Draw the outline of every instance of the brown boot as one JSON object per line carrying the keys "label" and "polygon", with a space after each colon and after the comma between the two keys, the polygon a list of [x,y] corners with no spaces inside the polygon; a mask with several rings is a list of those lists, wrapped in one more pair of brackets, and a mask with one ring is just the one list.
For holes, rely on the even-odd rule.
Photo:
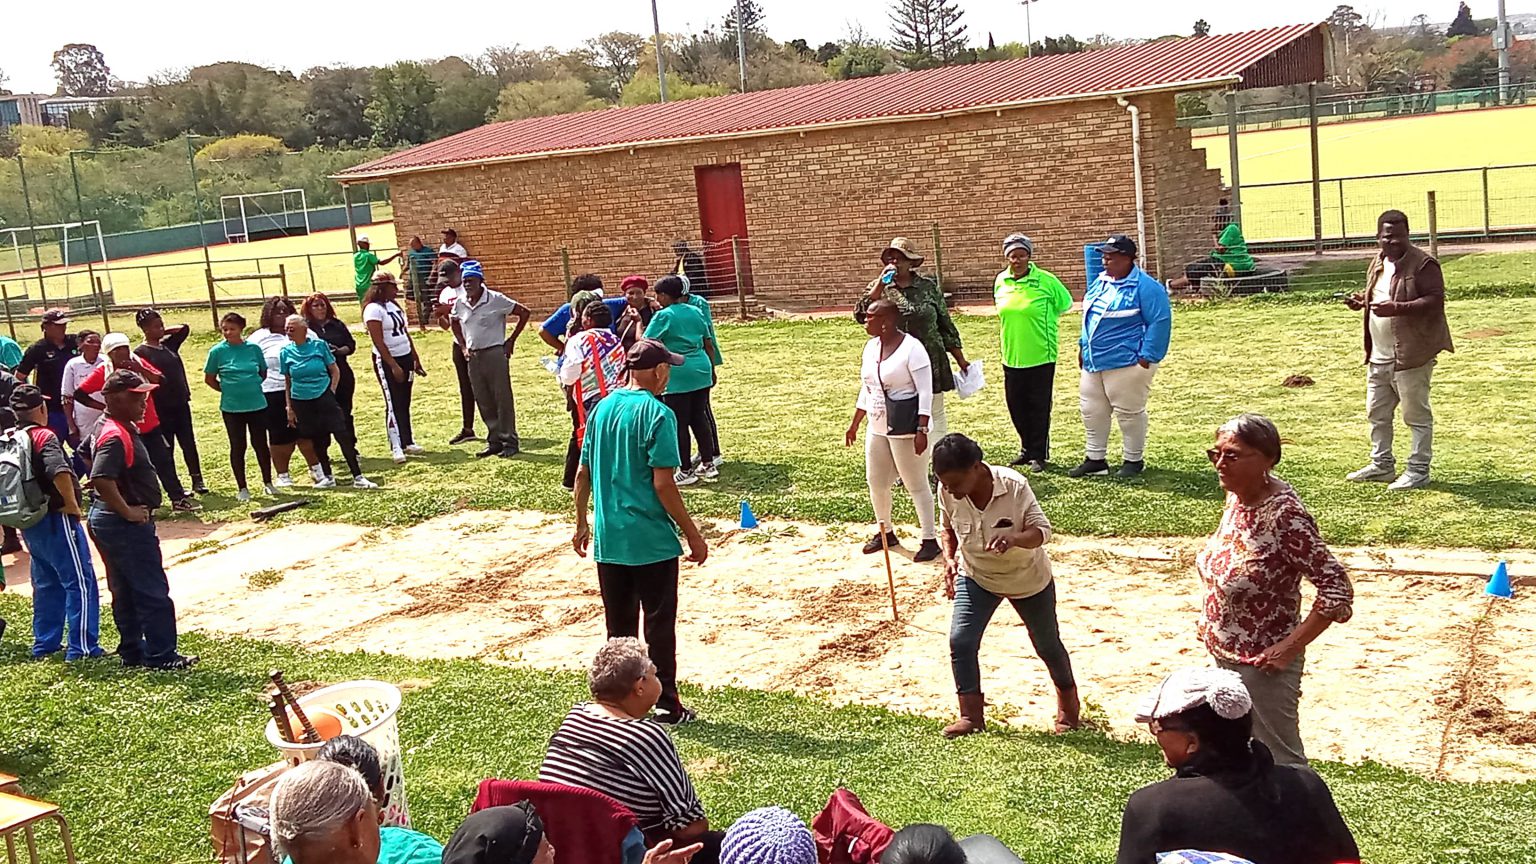
{"label": "brown boot", "polygon": [[1054,729],[1055,733],[1062,733],[1076,729],[1081,728],[1080,703],[1077,687],[1064,690],[1057,688],[1058,709]]}
{"label": "brown boot", "polygon": [[958,697],[960,712],[960,719],[942,730],[946,738],[953,738],[985,731],[984,708],[984,693],[959,693]]}

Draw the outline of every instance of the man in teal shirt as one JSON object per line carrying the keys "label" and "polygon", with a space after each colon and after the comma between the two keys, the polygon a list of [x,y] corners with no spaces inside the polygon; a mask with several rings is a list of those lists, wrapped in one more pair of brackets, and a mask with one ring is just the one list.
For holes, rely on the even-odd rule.
{"label": "man in teal shirt", "polygon": [[1020,455],[1010,464],[1027,465],[1033,472],[1044,472],[1049,456],[1050,423],[1055,369],[1059,344],[1058,318],[1072,307],[1072,297],[1057,277],[1032,263],[1033,243],[1026,235],[1013,233],[1004,240],[1003,249],[1009,266],[997,275],[994,286],[994,301],[999,316],[1006,403],[1021,444]]}
{"label": "man in teal shirt", "polygon": [[18,342],[9,336],[0,335],[0,366],[12,371],[20,364],[23,357],[23,351]]}
{"label": "man in teal shirt", "polygon": [[374,274],[379,267],[389,263],[399,257],[399,252],[381,260],[371,249],[371,244],[368,236],[358,236],[357,241],[357,250],[354,254],[355,288],[360,305],[371,283]]}
{"label": "man in teal shirt", "polygon": [[[676,415],[658,398],[666,390],[673,366],[683,366],[684,358],[653,339],[640,339],[628,352],[629,383],[601,400],[587,420],[574,493],[577,524],[572,546],[583,557],[592,544],[609,638],[639,636],[639,617],[644,613],[644,639],[663,688],[654,719],[673,725],[694,719],[694,713],[682,705],[677,690],[676,628],[679,561],[682,550],[677,531],[687,540],[689,561],[703,564],[708,554],[704,539],[688,513],[673,476],[680,465]],[[594,524],[589,524],[587,509],[590,498],[594,508]]]}
{"label": "man in teal shirt", "polygon": [[437,266],[438,254],[430,247],[424,244],[420,236],[412,236],[406,255],[413,296],[418,305],[418,318],[422,328],[426,329],[426,323],[435,307],[436,296],[432,289],[434,271]]}

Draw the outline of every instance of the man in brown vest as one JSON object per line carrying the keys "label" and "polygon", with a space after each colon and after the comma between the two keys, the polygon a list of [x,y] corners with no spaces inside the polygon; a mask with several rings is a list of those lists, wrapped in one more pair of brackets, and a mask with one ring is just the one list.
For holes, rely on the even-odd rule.
{"label": "man in brown vest", "polygon": [[[1389,490],[1420,489],[1429,483],[1432,451],[1433,419],[1430,403],[1430,379],[1439,352],[1454,351],[1444,309],[1445,295],[1443,277],[1438,261],[1410,242],[1408,220],[1403,212],[1389,209],[1378,218],[1379,255],[1369,265],[1366,290],[1346,299],[1349,308],[1364,312],[1364,350],[1367,367],[1367,413],[1371,428],[1371,464],[1349,474],[1348,480],[1390,482]],[[1411,430],[1411,450],[1404,473],[1398,476],[1393,452],[1394,414],[1400,404],[1404,423]]]}

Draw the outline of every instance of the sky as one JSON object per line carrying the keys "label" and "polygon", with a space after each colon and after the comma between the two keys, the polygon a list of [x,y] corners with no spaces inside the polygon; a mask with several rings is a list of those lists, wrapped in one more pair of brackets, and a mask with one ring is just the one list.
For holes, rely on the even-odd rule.
{"label": "sky", "polygon": [[[119,79],[142,82],[155,74],[225,60],[245,61],[299,72],[318,65],[378,65],[403,59],[423,60],[452,55],[475,55],[492,45],[573,48],[592,35],[613,30],[651,32],[651,5],[645,0],[570,0],[570,4],[545,0],[461,0],[440,5],[392,0],[352,3],[329,0],[302,4],[210,3],[205,0],[155,0],[150,4],[117,0],[72,0],[64,18],[45,3],[26,3],[5,17],[26,39],[4,39],[0,65],[13,92],[52,93],[56,87],[50,64],[52,52],[69,41],[96,44]],[[1206,18],[1215,34],[1324,19],[1339,0],[1237,3],[1200,0],[1038,0],[1030,8],[1034,38],[1069,33],[1082,39],[1102,32],[1120,39],[1190,32],[1195,19]],[[814,45],[843,38],[854,25],[881,39],[889,37],[888,0],[761,0],[768,34],[781,41],[802,37]],[[998,43],[1026,40],[1026,14],[1018,0],[960,0],[973,44],[984,45],[989,31]],[[1382,26],[1399,26],[1421,11],[1437,22],[1453,17],[1457,0],[1376,0],[1356,3],[1355,8]],[[657,0],[663,31],[680,32],[720,23],[733,0]],[[1536,13],[1536,0],[1507,0],[1507,14]],[[1492,0],[1471,0],[1474,16],[1492,16]]]}

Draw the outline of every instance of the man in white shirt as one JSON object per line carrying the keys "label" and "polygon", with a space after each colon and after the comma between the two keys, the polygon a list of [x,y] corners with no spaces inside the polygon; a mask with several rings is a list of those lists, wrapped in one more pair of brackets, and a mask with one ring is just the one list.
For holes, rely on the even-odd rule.
{"label": "man in white shirt", "polygon": [[1056,592],[1049,558],[1042,547],[1051,537],[1052,529],[1026,479],[1013,469],[985,464],[980,446],[962,434],[949,434],[933,447],[933,469],[940,482],[941,540],[945,565],[945,591],[954,602],[950,634],[951,661],[962,718],[943,731],[948,738],[984,731],[984,701],[978,653],[984,632],[1002,600],[1008,600],[1024,622],[1036,651],[1048,669],[1057,693],[1056,733],[1080,727],[1080,701],[1068,653],[1061,641],[1056,614]]}
{"label": "man in white shirt", "polygon": [[[461,342],[456,339],[451,349],[451,355],[457,378],[461,409],[461,430],[449,441],[451,446],[477,439],[474,429],[475,401],[468,371],[468,361]],[[452,332],[452,306],[463,295],[462,278],[459,262],[445,258],[437,269],[439,290],[434,309],[434,318],[442,330]]]}
{"label": "man in white shirt", "polygon": [[442,241],[438,251],[440,261],[445,255],[451,256],[451,260],[461,263],[468,258],[467,252],[464,246],[459,243],[456,230],[450,227],[441,231]]}
{"label": "man in white shirt", "polygon": [[[531,313],[523,304],[485,287],[482,267],[477,261],[469,260],[461,263],[462,293],[452,304],[451,327],[456,342],[463,346],[471,388],[482,418],[487,428],[487,447],[476,454],[478,459],[497,455],[507,458],[518,455],[520,444],[516,430],[515,409],[507,361],[513,354],[516,341],[528,323]],[[507,318],[517,317],[517,324],[509,338],[506,334]]]}

